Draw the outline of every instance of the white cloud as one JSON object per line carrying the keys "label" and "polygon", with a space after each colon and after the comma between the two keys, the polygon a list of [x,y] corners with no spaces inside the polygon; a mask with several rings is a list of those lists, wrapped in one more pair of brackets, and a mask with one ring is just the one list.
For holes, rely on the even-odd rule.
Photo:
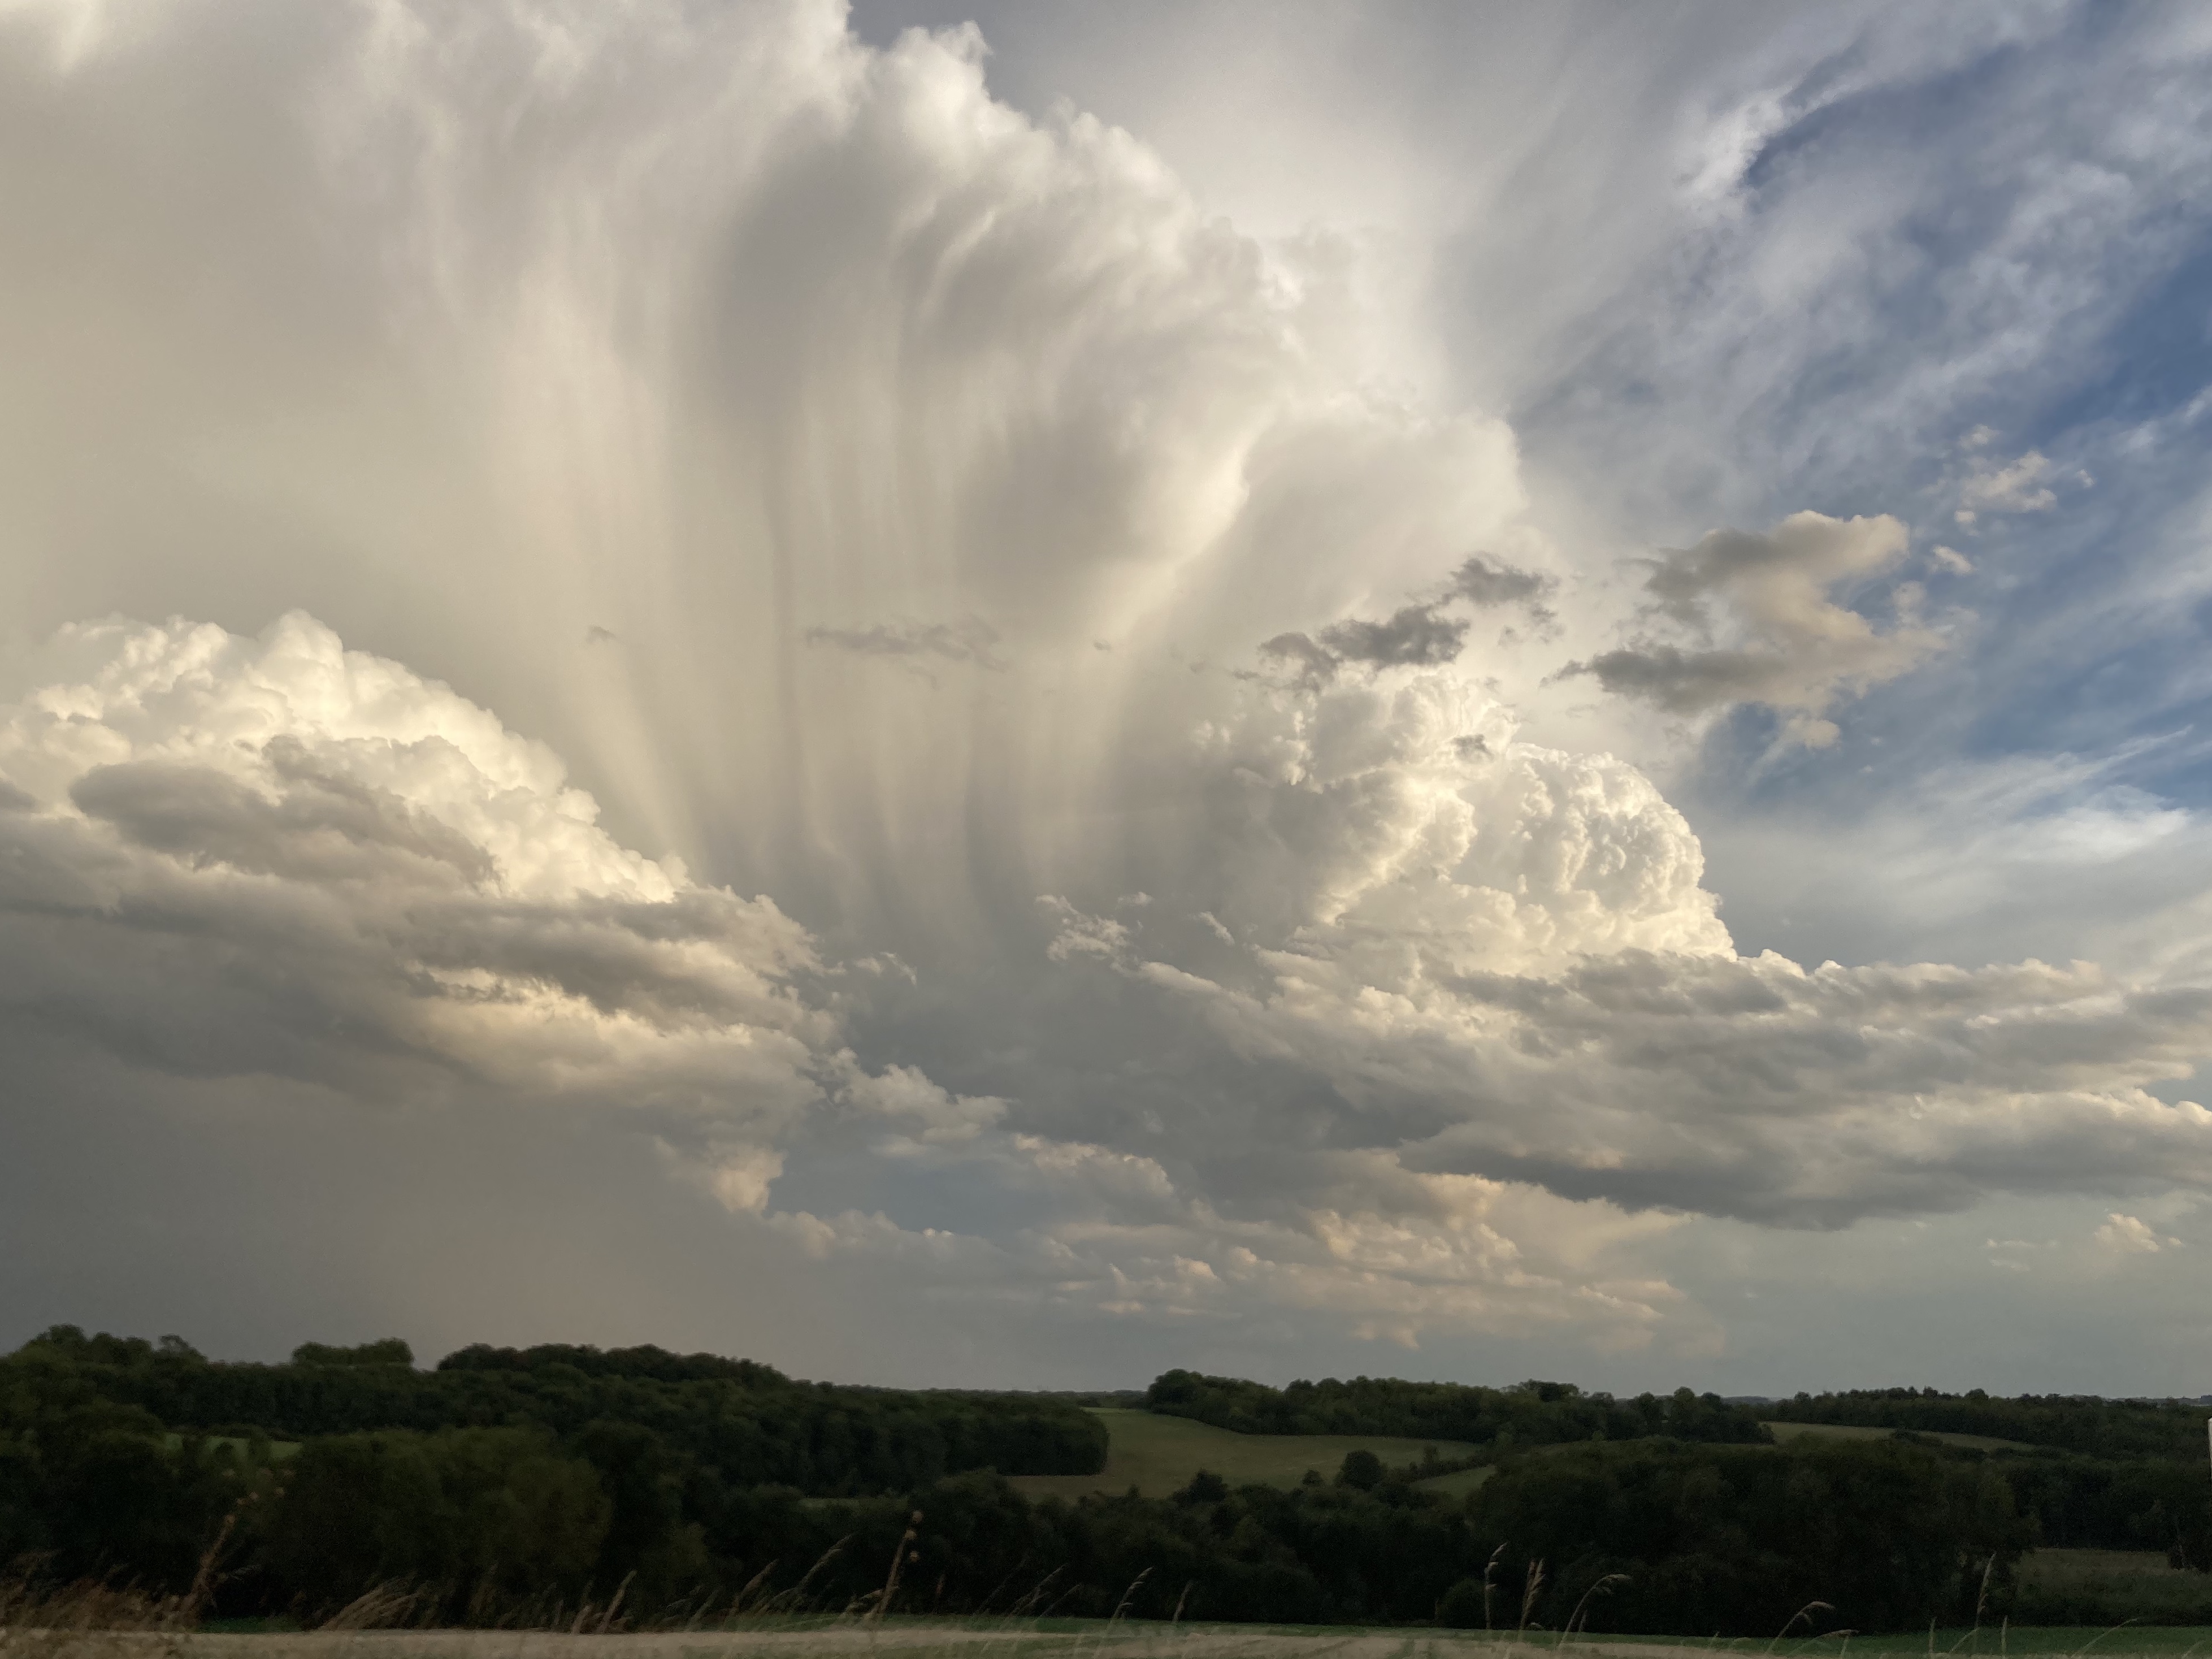
{"label": "white cloud", "polygon": [[732,1151],[720,1150],[707,1171],[708,1187],[719,1201],[734,1212],[759,1213],[766,1209],[774,1182],[782,1172],[783,1156],[769,1149],[752,1147]]}
{"label": "white cloud", "polygon": [[2097,1243],[2122,1255],[2159,1254],[2165,1248],[2178,1245],[2179,1240],[2162,1238],[2149,1224],[2132,1215],[2113,1212],[2094,1235]]}
{"label": "white cloud", "polygon": [[649,860],[614,842],[552,754],[438,684],[343,645],[313,619],[294,614],[249,640],[209,625],[101,623],[64,631],[46,659],[68,672],[0,709],[0,775],[9,781],[0,1006],[158,1077],[285,1077],[363,1102],[580,1101],[625,1110],[711,1154],[733,1193],[748,1193],[821,1091],[815,1076],[836,1036],[836,1020],[809,985],[819,967],[811,940],[771,902],[692,882],[678,861]]}
{"label": "white cloud", "polygon": [[1649,785],[1626,767],[1511,743],[1497,726],[1480,748],[1460,739],[1498,715],[1437,674],[1403,672],[1358,686],[1259,695],[1247,726],[1205,738],[1221,802],[1218,887],[1197,892],[1250,948],[1201,972],[1183,964],[1172,945],[1061,905],[1058,957],[1098,962],[1198,1011],[1246,1062],[1285,1064],[1326,1079],[1337,1102],[1330,1139],[1389,1149],[1402,1168],[1534,1183],[1565,1196],[1808,1226],[1970,1206],[1993,1192],[2136,1191],[2212,1186],[2212,1113],[2148,1092],[2188,1074],[2212,1037],[2212,992],[2118,982],[2087,965],[1802,967],[1774,955],[1737,957],[1702,886],[1696,838]]}
{"label": "white cloud", "polygon": [[2048,482],[2053,470],[2051,461],[2033,449],[2006,465],[1985,465],[1963,479],[1959,494],[1964,518],[1967,522],[1985,511],[2017,514],[2048,511],[2055,506],[2057,498]]}
{"label": "white cloud", "polygon": [[[1232,719],[1201,727],[1194,790],[1209,807],[1206,908],[1236,933],[1287,944],[1306,929],[1328,928],[1394,951],[1412,938],[1448,955],[1450,972],[1510,971],[1577,954],[1640,948],[1703,952],[1726,949],[1693,834],[1644,776],[1617,761],[1513,743],[1513,715],[1489,695],[1443,673],[1400,672],[1310,693],[1254,693]],[[1079,920],[1060,935],[1069,940],[1097,939],[1097,930]]]}
{"label": "white cloud", "polygon": [[1006,1101],[989,1097],[954,1096],[912,1067],[893,1065],[879,1076],[854,1075],[844,1088],[845,1098],[862,1109],[893,1121],[925,1146],[939,1146],[968,1143],[1001,1120],[1008,1109]]}

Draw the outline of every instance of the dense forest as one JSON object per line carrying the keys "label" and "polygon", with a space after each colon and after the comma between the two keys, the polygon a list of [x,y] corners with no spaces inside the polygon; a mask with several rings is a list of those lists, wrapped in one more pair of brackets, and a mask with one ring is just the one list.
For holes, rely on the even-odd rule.
{"label": "dense forest", "polygon": [[1667,1397],[1646,1394],[1625,1401],[1563,1383],[1532,1381],[1510,1389],[1368,1378],[1295,1382],[1282,1389],[1249,1381],[1170,1370],[1155,1381],[1145,1397],[1147,1408],[1240,1432],[1267,1434],[1363,1434],[1515,1445],[1546,1445],[1595,1439],[1631,1440],[1658,1436],[1698,1442],[1763,1444],[1771,1438],[1757,1415],[1747,1407],[1683,1389]]}
{"label": "dense forest", "polygon": [[154,1344],[58,1328],[0,1360],[0,1558],[58,1580],[94,1578],[177,1595],[198,1583],[207,1614],[319,1620],[379,1587],[404,1589],[413,1618],[460,1623],[565,1621],[583,1605],[642,1622],[771,1605],[839,1608],[881,1594],[894,1555],[905,1559],[896,1607],[915,1612],[1032,1609],[1217,1620],[1561,1625],[1579,1615],[1594,1629],[1770,1636],[1808,1601],[1832,1603],[1827,1622],[1875,1631],[2005,1612],[2018,1557],[2041,1540],[2161,1549],[2203,1565],[2208,1520],[2203,1461],[1953,1448],[1923,1435],[1771,1444],[1747,1412],[1687,1392],[1621,1402],[1545,1382],[1499,1390],[1358,1379],[1271,1388],[1171,1371],[1151,1390],[1152,1408],[1275,1432],[1383,1433],[1475,1441],[1495,1469],[1470,1495],[1447,1495],[1360,1452],[1293,1490],[1229,1486],[1202,1472],[1172,1497],[1025,1500],[1006,1474],[1096,1471],[1105,1448],[1100,1420],[1064,1397],[842,1388],[796,1382],[753,1363],[640,1349],[466,1349],[422,1371],[400,1344],[301,1348],[288,1364],[218,1364],[173,1340]]}
{"label": "dense forest", "polygon": [[405,1345],[392,1341],[343,1350],[305,1344],[286,1364],[212,1364],[181,1341],[85,1336],[66,1327],[31,1342],[9,1362],[20,1373],[54,1365],[105,1401],[140,1407],[168,1428],[239,1439],[295,1440],[364,1431],[528,1427],[568,1437],[599,1422],[624,1422],[648,1431],[672,1453],[732,1486],[787,1484],[812,1496],[902,1490],[968,1469],[992,1468],[1005,1474],[1095,1473],[1103,1464],[1108,1439],[1097,1418],[1072,1403],[1035,1395],[890,1391],[794,1382],[766,1365],[708,1356],[677,1356],[653,1347],[602,1352],[578,1347],[463,1348],[427,1372],[414,1369]]}
{"label": "dense forest", "polygon": [[1759,1408],[1766,1419],[1840,1425],[1926,1433],[1965,1433],[2057,1449],[2101,1459],[2157,1457],[2202,1460],[2207,1455],[2206,1403],[2173,1401],[2115,1401],[2081,1396],[1992,1397],[1978,1389],[1961,1395],[1903,1388],[1814,1395],[1804,1394]]}

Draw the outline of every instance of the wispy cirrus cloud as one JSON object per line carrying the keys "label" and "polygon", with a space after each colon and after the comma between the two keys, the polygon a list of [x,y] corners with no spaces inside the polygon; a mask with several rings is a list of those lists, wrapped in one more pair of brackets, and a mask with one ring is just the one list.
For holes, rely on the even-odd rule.
{"label": "wispy cirrus cloud", "polygon": [[1001,636],[981,618],[970,617],[957,623],[887,623],[853,628],[810,627],[804,636],[807,644],[863,656],[896,659],[935,659],[945,662],[967,664],[1000,672],[1007,665],[998,649]]}

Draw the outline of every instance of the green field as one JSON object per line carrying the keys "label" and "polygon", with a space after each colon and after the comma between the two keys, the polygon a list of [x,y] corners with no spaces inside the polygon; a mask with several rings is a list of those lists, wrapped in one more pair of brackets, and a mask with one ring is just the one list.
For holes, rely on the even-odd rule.
{"label": "green field", "polygon": [[[297,1441],[271,1440],[260,1442],[270,1461],[283,1462],[296,1455],[302,1443]],[[250,1452],[254,1443],[239,1436],[202,1436],[204,1444],[243,1454]],[[172,1451],[179,1449],[185,1443],[185,1436],[171,1431],[163,1437],[164,1443]]]}
{"label": "green field", "polygon": [[2212,1622],[2212,1575],[2172,1567],[2163,1553],[2075,1549],[2039,1549],[2022,1558],[2019,1569],[2017,1607],[2025,1620],[2113,1626],[2126,1620],[2172,1626]]}
{"label": "green field", "polygon": [[1095,1492],[1123,1493],[1133,1487],[1146,1497],[1164,1497],[1182,1486],[1201,1468],[1221,1475],[1231,1486],[1249,1484],[1295,1487],[1310,1470],[1332,1478],[1348,1451],[1365,1448],[1390,1467],[1418,1462],[1430,1447],[1445,1458],[1468,1455],[1478,1449],[1462,1443],[1353,1436],[1248,1436],[1185,1419],[1127,1408],[1093,1408],[1110,1430],[1109,1450],[1103,1471],[1094,1476],[1016,1476],[1010,1484],[1030,1497],[1076,1497]]}
{"label": "green field", "polygon": [[[1887,1428],[1811,1423],[1772,1421],[1764,1425],[1780,1443],[1801,1437],[1816,1437],[1869,1440],[1891,1438],[1895,1431]],[[1916,1431],[1920,1437],[1953,1446],[1991,1450],[2031,1450],[2034,1448],[2021,1442],[1965,1433]]]}

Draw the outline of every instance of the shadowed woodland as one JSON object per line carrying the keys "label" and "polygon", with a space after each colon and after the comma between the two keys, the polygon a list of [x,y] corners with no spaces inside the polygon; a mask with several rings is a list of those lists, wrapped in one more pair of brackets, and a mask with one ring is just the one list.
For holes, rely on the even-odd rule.
{"label": "shadowed woodland", "polygon": [[[2038,1605],[2018,1568],[2036,1547],[2163,1553],[2178,1567],[2212,1562],[2201,1415],[2184,1405],[1887,1392],[1746,1406],[1686,1391],[1624,1401],[1544,1382],[1502,1389],[1369,1378],[1269,1386],[1171,1370],[1142,1400],[1148,1409],[1243,1433],[1383,1437],[1474,1446],[1474,1454],[1393,1468],[1358,1449],[1292,1486],[1236,1486],[1201,1468],[1171,1494],[1026,1498],[1006,1477],[1096,1474],[1106,1458],[1109,1430],[1078,1395],[880,1389],[797,1382],[757,1363],[647,1349],[467,1347],[422,1370],[403,1343],[301,1347],[285,1364],[212,1363],[181,1341],[89,1336],[64,1326],[0,1359],[0,1548],[19,1586],[149,1597],[177,1617],[620,1629],[806,1608],[1080,1615],[1771,1636],[1815,1602],[1820,1627],[1867,1632],[2095,1614],[2094,1606]],[[1878,1431],[1775,1437],[1765,1420]],[[1472,1491],[1429,1484],[1470,1465],[1482,1472]],[[1996,1445],[1945,1443],[1936,1434],[1983,1436]]]}

